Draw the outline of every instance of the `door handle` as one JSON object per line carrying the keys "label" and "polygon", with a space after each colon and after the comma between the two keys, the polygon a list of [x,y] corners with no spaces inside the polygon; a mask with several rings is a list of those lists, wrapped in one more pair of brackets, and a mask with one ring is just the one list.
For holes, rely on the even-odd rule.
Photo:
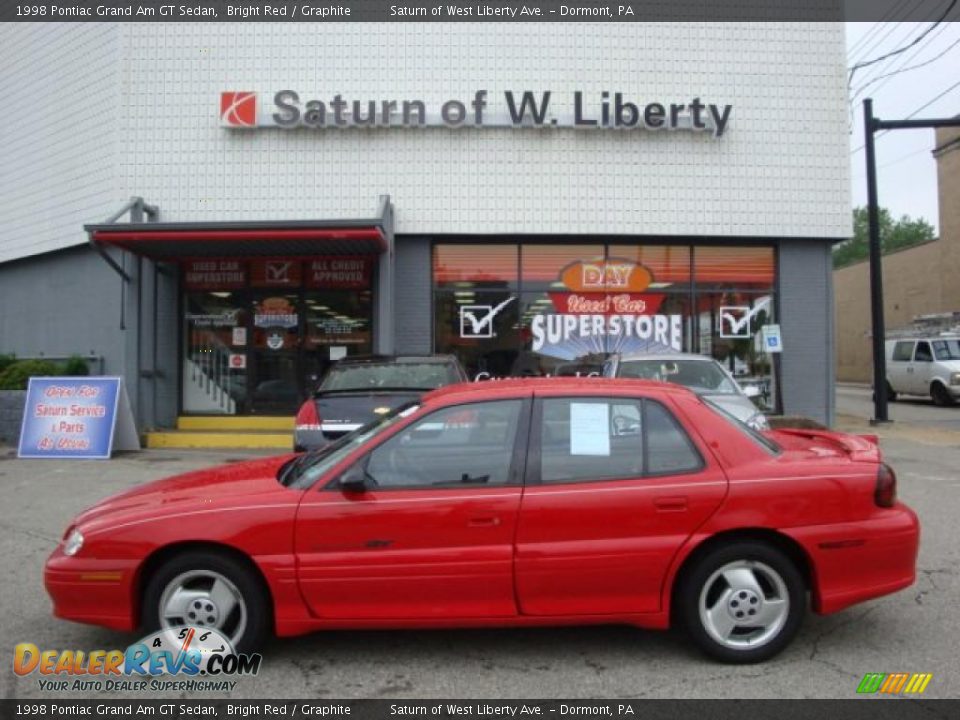
{"label": "door handle", "polygon": [[500,525],[500,517],[493,517],[477,517],[469,519],[468,523],[468,527],[495,527]]}
{"label": "door handle", "polygon": [[688,510],[688,501],[686,496],[669,496],[667,497],[659,497],[654,499],[654,505],[657,512],[682,512]]}

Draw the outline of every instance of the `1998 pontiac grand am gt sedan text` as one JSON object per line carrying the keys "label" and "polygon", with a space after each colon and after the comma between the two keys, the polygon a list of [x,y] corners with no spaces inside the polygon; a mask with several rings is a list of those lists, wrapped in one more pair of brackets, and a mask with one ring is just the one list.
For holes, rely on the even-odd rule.
{"label": "1998 pontiac grand am gt sedan text", "polygon": [[755,662],[769,658],[790,643],[809,605],[826,614],[913,584],[920,531],[915,513],[895,499],[895,477],[873,439],[824,431],[755,432],[682,387],[636,380],[552,378],[447,386],[318,451],[221,467],[154,482],[105,500],[76,517],[46,564],[45,581],[58,617],[126,630],[186,625],[216,628],[244,651],[272,632],[286,636],[327,628],[360,628],[627,623],[649,628],[683,625],[703,651],[728,662]]}

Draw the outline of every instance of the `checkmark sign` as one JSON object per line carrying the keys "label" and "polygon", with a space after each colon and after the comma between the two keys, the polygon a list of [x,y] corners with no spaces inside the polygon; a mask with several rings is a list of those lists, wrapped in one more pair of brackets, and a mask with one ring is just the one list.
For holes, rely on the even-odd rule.
{"label": "checkmark sign", "polygon": [[752,309],[747,306],[721,306],[720,311],[720,338],[750,338],[750,324],[760,311],[769,306],[769,298],[765,298],[757,303]]}
{"label": "checkmark sign", "polygon": [[[493,337],[492,323],[496,316],[509,304],[516,298],[512,296],[496,306],[471,306],[465,305],[460,307],[461,331],[461,337]],[[469,333],[466,330],[465,323],[470,325]]]}

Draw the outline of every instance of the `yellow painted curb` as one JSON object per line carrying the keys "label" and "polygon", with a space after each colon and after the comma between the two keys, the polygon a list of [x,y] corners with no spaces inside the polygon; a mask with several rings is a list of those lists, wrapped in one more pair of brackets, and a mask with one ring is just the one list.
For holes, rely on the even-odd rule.
{"label": "yellow painted curb", "polygon": [[249,430],[270,431],[292,431],[294,427],[294,416],[180,416],[177,421],[178,430],[227,431]]}
{"label": "yellow painted curb", "polygon": [[249,448],[260,448],[292,451],[293,441],[292,433],[240,432],[169,431],[171,432],[146,432],[146,448],[179,448],[183,449],[212,448],[232,449]]}

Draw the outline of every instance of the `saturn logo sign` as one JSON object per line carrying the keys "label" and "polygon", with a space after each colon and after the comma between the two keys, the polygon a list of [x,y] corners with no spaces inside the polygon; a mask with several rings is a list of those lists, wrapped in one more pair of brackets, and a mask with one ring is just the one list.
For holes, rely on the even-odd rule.
{"label": "saturn logo sign", "polygon": [[257,95],[253,92],[222,92],[220,99],[220,109],[221,125],[233,128],[252,128],[257,126]]}

